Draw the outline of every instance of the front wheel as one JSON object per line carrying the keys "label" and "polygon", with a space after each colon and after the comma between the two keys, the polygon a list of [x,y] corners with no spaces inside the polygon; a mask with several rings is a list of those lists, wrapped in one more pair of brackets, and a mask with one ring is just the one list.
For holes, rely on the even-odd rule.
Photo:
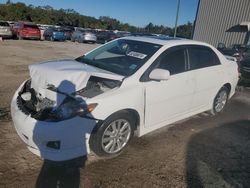
{"label": "front wheel", "polygon": [[213,104],[213,108],[211,110],[211,114],[214,115],[221,113],[224,109],[226,105],[228,100],[229,90],[225,87],[223,86],[219,91],[215,97],[214,100]]}
{"label": "front wheel", "polygon": [[101,157],[114,157],[120,154],[124,149],[127,145],[133,135],[135,126],[135,122],[130,114],[126,112],[119,112],[114,114],[107,118],[97,130],[91,135],[90,140],[90,147],[93,152],[97,155]]}

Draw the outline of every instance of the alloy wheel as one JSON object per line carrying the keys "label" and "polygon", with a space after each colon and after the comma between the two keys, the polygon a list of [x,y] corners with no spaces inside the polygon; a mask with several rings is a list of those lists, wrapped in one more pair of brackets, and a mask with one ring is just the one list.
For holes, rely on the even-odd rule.
{"label": "alloy wheel", "polygon": [[131,135],[131,126],[129,122],[127,120],[123,119],[119,119],[110,123],[105,130],[102,137],[102,147],[105,152],[112,154],[116,153],[123,149],[125,147],[129,140]]}
{"label": "alloy wheel", "polygon": [[224,90],[222,90],[217,97],[215,101],[215,107],[214,107],[216,112],[221,112],[225,106],[227,101],[227,92]]}

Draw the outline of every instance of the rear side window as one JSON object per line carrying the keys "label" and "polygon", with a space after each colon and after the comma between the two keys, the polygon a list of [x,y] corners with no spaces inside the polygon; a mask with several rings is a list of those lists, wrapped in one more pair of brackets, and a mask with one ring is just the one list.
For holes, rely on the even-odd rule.
{"label": "rear side window", "polygon": [[170,74],[171,75],[180,73],[185,72],[185,51],[182,47],[182,49],[175,49],[167,50],[165,54],[162,54],[159,64],[158,68],[165,69],[165,70],[169,70]]}
{"label": "rear side window", "polygon": [[24,27],[27,28],[39,29],[37,25],[31,25],[25,24]]}
{"label": "rear side window", "polygon": [[221,64],[217,56],[213,50],[207,47],[201,46],[191,46],[193,47],[188,47],[188,51],[190,63],[190,68],[191,70],[203,68],[213,66]]}
{"label": "rear side window", "polygon": [[6,27],[11,26],[7,23],[9,22],[0,22],[0,26]]}

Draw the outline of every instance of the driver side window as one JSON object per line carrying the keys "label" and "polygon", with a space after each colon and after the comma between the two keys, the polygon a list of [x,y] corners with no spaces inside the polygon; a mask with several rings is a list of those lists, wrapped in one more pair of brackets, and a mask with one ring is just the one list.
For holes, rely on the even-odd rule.
{"label": "driver side window", "polygon": [[186,55],[185,56],[186,47],[184,46],[179,46],[177,47],[173,47],[168,49],[161,54],[154,62],[144,73],[141,77],[140,80],[141,82],[145,82],[150,81],[149,75],[151,72],[153,70],[157,68],[168,70],[170,73],[170,75],[172,75],[184,72],[187,70]]}
{"label": "driver side window", "polygon": [[169,70],[171,76],[172,75],[180,73],[185,72],[186,67],[185,58],[185,49],[183,48],[179,49],[172,49],[168,50],[161,55],[158,65],[156,68],[165,69],[165,70]]}

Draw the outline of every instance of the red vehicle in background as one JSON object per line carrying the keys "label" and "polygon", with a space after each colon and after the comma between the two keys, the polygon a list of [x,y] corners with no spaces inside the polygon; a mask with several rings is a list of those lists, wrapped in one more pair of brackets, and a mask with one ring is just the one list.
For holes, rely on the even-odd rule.
{"label": "red vehicle in background", "polygon": [[13,35],[15,38],[22,39],[34,39],[39,40],[41,39],[41,35],[40,30],[36,24],[28,22],[18,22],[14,24],[12,29]]}

